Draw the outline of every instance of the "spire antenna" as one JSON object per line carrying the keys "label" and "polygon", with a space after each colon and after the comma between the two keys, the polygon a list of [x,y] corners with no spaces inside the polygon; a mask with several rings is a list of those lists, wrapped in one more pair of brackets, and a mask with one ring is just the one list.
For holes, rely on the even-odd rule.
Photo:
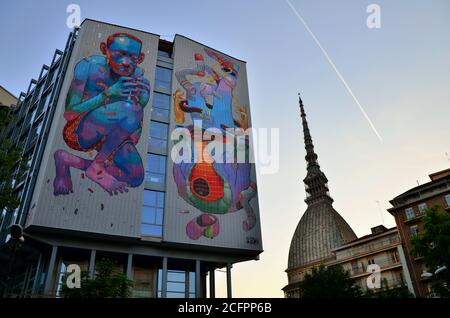
{"label": "spire antenna", "polygon": [[299,99],[299,104],[302,122],[306,154],[305,159],[307,163],[307,175],[303,181],[306,187],[307,197],[305,201],[308,205],[320,201],[326,201],[331,204],[333,201],[329,194],[328,185],[328,180],[324,173],[321,170],[317,160],[318,158],[317,154],[315,153],[312,138],[306,117],[304,106],[300,93],[298,93]]}

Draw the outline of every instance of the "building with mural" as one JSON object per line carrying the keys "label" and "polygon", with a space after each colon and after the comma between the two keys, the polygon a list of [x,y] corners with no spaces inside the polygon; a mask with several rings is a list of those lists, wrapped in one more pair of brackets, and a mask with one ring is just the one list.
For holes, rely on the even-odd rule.
{"label": "building with mural", "polygon": [[171,43],[155,34],[87,19],[69,37],[64,51],[57,50],[49,66],[44,65],[38,79],[32,81],[13,111],[13,120],[2,133],[2,138],[9,138],[21,148],[30,168],[26,175],[14,180],[15,192],[20,199],[20,207],[12,211],[2,211],[0,231],[2,268],[7,268],[11,260],[9,227],[16,223],[24,228],[24,240],[15,251],[13,270],[9,272],[4,294],[27,296],[59,296],[67,266],[76,263],[91,276],[95,274],[95,263],[105,258],[112,260],[134,282],[133,297],[215,297],[215,268],[226,268],[228,296],[231,296],[231,268],[234,263],[257,259],[262,251],[262,243],[255,167],[248,155],[242,160],[235,160],[240,152],[251,153],[251,142],[245,132],[251,125],[246,68],[246,63],[178,34]]}

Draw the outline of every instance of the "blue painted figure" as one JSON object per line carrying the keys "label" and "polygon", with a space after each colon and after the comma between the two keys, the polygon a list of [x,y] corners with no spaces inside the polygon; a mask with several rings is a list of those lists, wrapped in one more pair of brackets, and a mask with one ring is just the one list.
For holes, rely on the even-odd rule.
{"label": "blue painted figure", "polygon": [[96,157],[91,160],[80,157],[64,150],[57,150],[54,155],[56,168],[56,176],[54,182],[54,195],[68,194],[73,192],[72,182],[70,172],[71,167],[84,171],[87,177],[98,184],[111,195],[126,192],[128,187],[137,187],[142,183],[144,176],[144,171],[141,158],[135,146],[140,138],[143,116],[143,110],[149,100],[150,86],[149,82],[144,76],[143,70],[137,66],[144,61],[144,55],[141,51],[142,43],[137,37],[124,33],[117,33],[109,36],[106,43],[101,43],[100,48],[103,55],[93,55],[83,59],[76,65],[72,82],[66,98],[66,110],[64,115],[67,122],[63,134],[67,145],[72,149],[83,152],[97,151]]}

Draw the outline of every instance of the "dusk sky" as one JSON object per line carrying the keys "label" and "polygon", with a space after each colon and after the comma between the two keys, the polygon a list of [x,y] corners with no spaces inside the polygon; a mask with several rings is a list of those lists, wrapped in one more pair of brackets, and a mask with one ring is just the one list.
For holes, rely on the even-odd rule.
{"label": "dusk sky", "polygon": [[[359,236],[371,233],[370,228],[380,224],[390,227],[395,226],[394,218],[385,210],[390,207],[389,200],[420,183],[428,182],[428,174],[450,167],[450,18],[450,2],[446,0],[369,0],[316,1],[291,0],[292,4],[307,23],[367,113],[382,140],[378,138],[337,74],[304,26],[285,0],[159,1],[0,1],[0,84],[16,95],[27,89],[30,79],[38,76],[43,63],[50,64],[55,48],[63,49],[70,30],[66,25],[66,8],[71,2],[80,5],[82,19],[89,18],[155,33],[170,41],[178,33],[247,62],[248,79],[253,127],[280,128],[280,169],[275,175],[258,175],[259,197],[264,250],[259,260],[233,265],[233,297],[283,297],[282,289],[287,283],[286,269],[290,242],[296,226],[306,208],[303,180],[306,174],[305,153],[296,92],[301,92],[320,165],[329,180],[330,192],[335,201],[334,206]],[[378,4],[381,10],[381,28],[368,29],[366,8],[371,4]],[[225,296],[225,273],[217,273],[218,296]]]}

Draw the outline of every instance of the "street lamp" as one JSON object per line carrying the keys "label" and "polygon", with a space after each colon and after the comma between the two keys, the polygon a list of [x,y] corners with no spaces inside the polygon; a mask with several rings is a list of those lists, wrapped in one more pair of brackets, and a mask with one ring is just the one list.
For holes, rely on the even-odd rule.
{"label": "street lamp", "polygon": [[[421,278],[424,280],[434,280],[434,282],[432,283],[435,287],[439,282],[441,280],[438,280],[438,275],[447,270],[447,268],[444,264],[444,266],[439,267],[433,272],[435,273],[425,272],[425,271],[421,274]],[[446,286],[446,284],[444,281],[444,286]]]}
{"label": "street lamp", "polygon": [[438,268],[437,268],[434,274],[437,275],[446,270],[447,268],[446,266],[442,266]]}

